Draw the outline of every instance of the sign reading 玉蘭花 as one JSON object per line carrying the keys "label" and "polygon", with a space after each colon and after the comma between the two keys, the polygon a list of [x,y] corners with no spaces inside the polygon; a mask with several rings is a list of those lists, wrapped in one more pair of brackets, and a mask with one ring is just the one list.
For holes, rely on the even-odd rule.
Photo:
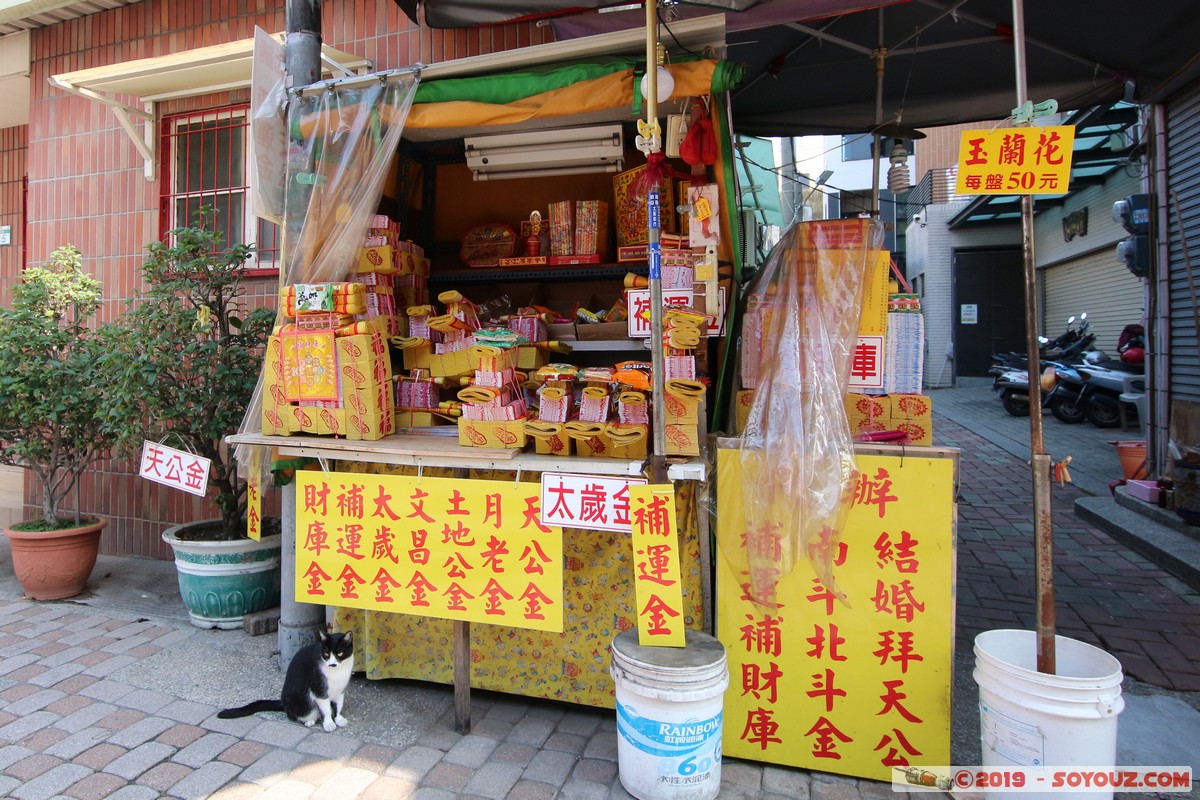
{"label": "sign reading \u7389\u862d\u82b1", "polygon": [[999,128],[995,130],[966,130],[962,135],[958,159],[956,194],[972,194],[1029,195],[1038,194],[1060,195],[1068,191],[1075,130],[1073,125],[1023,128]]}

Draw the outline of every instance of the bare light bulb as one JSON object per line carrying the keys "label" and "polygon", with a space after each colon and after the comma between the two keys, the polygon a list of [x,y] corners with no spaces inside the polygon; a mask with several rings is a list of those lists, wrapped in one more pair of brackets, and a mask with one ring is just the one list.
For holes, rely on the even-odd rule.
{"label": "bare light bulb", "polygon": [[[659,65],[656,69],[657,80],[656,93],[658,103],[664,103],[671,98],[675,87],[674,80],[670,72],[666,67]],[[647,97],[648,91],[648,75],[644,75],[641,80],[640,89],[643,97]]]}
{"label": "bare light bulb", "polygon": [[902,143],[896,142],[890,153],[889,160],[892,165],[888,171],[887,176],[888,191],[894,194],[899,194],[909,190],[911,186],[911,181],[907,165],[908,153]]}

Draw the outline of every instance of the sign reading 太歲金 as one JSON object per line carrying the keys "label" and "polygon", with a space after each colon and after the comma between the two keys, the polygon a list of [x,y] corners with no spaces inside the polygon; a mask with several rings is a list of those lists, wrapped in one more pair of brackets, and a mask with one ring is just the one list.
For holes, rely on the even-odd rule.
{"label": "sign reading \u592a\u6b72\u91d1", "polygon": [[1074,125],[1024,128],[998,128],[994,130],[967,130],[962,133],[958,160],[956,194],[999,194],[1003,195],[1064,194],[1068,191],[1075,130]]}
{"label": "sign reading \u592a\u6b72\u91d1", "polygon": [[542,520],[544,524],[565,527],[622,532],[628,533],[631,525],[629,487],[635,484],[645,484],[647,480],[639,478],[613,477],[543,472],[541,478],[541,496]]}
{"label": "sign reading \u592a\u6b72\u91d1", "polygon": [[746,529],[739,450],[718,450],[718,572],[717,629],[727,650],[731,681],[724,700],[723,752],[735,757],[888,781],[893,767],[941,763],[950,755],[950,686],[953,661],[953,463],[947,458],[858,456],[859,475],[842,537],[833,555],[833,577],[849,603],[844,605],[804,559],[776,583],[774,607],[752,602],[748,573],[730,563],[755,533]]}
{"label": "sign reading \u592a\u6b72\u91d1", "polygon": [[536,483],[301,471],[297,473],[296,601],[412,614],[558,632],[562,630],[563,562],[561,528],[543,525],[540,516],[540,486]]}
{"label": "sign reading \u592a\u6b72\u91d1", "polygon": [[638,613],[639,645],[685,647],[684,619],[679,547],[673,486],[669,484],[630,485],[632,541],[636,606]]}

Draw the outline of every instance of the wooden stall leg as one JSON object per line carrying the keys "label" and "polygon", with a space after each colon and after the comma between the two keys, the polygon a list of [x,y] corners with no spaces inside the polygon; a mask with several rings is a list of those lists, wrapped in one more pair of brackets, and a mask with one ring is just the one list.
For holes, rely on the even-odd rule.
{"label": "wooden stall leg", "polygon": [[461,734],[468,734],[471,728],[470,641],[470,622],[457,620],[453,624],[454,650],[454,688],[455,710],[455,731]]}

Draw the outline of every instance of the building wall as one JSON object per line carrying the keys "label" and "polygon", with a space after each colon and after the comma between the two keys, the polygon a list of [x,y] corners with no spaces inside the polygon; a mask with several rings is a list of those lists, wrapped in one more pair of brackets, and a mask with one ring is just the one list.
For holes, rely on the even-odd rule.
{"label": "building wall", "polygon": [[[28,238],[24,249],[27,263],[43,263],[54,248],[70,242],[83,251],[86,267],[104,284],[102,320],[117,316],[138,287],[144,245],[160,237],[159,182],[145,180],[142,159],[107,106],[54,88],[47,80],[53,74],[173,53],[252,37],[256,25],[273,33],[284,30],[284,0],[147,0],[32,31],[32,94],[26,147],[17,128],[0,132],[0,176],[15,171],[28,173]],[[474,31],[433,31],[413,26],[392,0],[327,0],[322,5],[322,40],[334,48],[370,58],[380,70],[463,57],[546,42],[553,34],[532,24],[495,26]],[[104,461],[86,475],[80,487],[80,509],[109,518],[102,552],[167,558],[171,552],[158,538],[165,525],[217,515],[205,501],[137,478],[123,461]],[[159,103],[158,116],[217,107],[248,100],[247,90]],[[0,290],[19,278],[21,262],[16,249],[0,248]],[[252,280],[252,295],[264,299],[275,296],[275,278]],[[30,511],[41,504],[36,487],[27,482],[24,500]],[[0,216],[13,214],[8,191],[0,196]]]}
{"label": "building wall", "polygon": [[957,249],[1020,246],[1021,234],[1018,226],[995,226],[958,231],[948,229],[946,223],[965,207],[966,201],[929,205],[922,215],[924,222],[908,223],[906,235],[908,279],[921,285],[922,307],[925,318],[926,346],[924,364],[924,383],[927,388],[950,387],[954,374],[953,363],[947,364],[946,354],[952,342],[954,319],[953,255]]}
{"label": "building wall", "polygon": [[23,269],[25,254],[25,217],[24,213],[27,141],[27,126],[23,125],[0,129],[0,226],[9,226],[11,230],[11,244],[0,247],[0,303],[7,305],[11,299],[11,286],[19,277]]}

